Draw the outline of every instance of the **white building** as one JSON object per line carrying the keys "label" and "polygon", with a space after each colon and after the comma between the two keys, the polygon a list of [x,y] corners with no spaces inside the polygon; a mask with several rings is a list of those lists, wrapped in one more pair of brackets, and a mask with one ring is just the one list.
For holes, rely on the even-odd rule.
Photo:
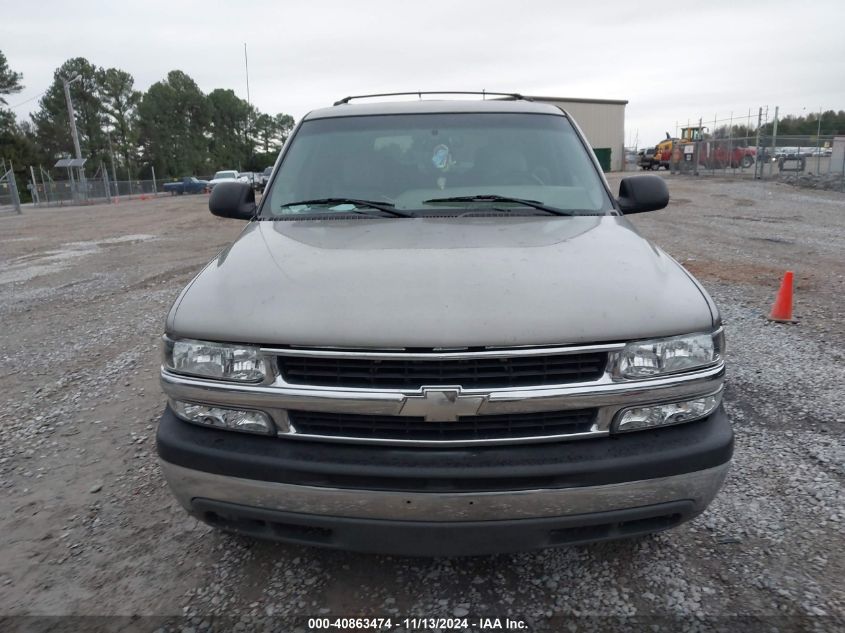
{"label": "white building", "polygon": [[535,101],[547,103],[560,107],[569,113],[577,123],[588,140],[605,171],[622,171],[624,163],[624,125],[626,100],[588,99],[525,95]]}

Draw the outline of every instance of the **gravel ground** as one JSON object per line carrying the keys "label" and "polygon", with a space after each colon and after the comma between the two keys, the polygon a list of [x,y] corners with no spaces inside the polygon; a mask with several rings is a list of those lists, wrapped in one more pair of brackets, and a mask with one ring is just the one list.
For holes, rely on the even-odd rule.
{"label": "gravel ground", "polygon": [[[723,490],[705,514],[678,529],[648,538],[506,556],[454,559],[408,559],[362,555],[262,542],[217,533],[186,516],[167,491],[155,458],[154,433],[163,400],[157,383],[158,339],[169,304],[199,267],[236,236],[242,224],[209,216],[204,196],[139,201],[107,207],[36,210],[0,219],[0,612],[0,630],[40,623],[13,615],[149,616],[135,620],[76,620],[74,626],[120,626],[121,630],[251,630],[264,627],[308,630],[303,616],[511,616],[534,630],[842,630],[845,625],[843,532],[844,418],[838,406],[843,394],[845,196],[769,183],[670,178],[673,201],[668,209],[632,218],[638,229],[683,263],[707,286],[723,311],[729,346],[729,379],[725,401],[737,432],[734,466]],[[797,325],[771,324],[764,318],[785,269],[795,270]]]}

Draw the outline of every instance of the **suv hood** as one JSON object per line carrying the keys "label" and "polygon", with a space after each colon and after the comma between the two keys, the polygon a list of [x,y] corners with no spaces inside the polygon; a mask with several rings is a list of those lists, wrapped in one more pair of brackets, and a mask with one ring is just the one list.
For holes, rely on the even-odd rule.
{"label": "suv hood", "polygon": [[168,316],[167,331],[171,336],[259,344],[384,348],[546,345],[610,342],[710,330],[715,322],[706,295],[678,263],[638,234],[625,218],[617,216],[444,218],[251,222],[237,240],[207,265],[183,291]]}

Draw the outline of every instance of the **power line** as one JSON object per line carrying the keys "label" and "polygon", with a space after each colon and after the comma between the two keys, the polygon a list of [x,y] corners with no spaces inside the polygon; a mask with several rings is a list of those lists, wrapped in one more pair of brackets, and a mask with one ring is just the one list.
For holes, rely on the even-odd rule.
{"label": "power line", "polygon": [[38,98],[46,93],[50,88],[44,90],[36,95],[26,100],[14,105],[8,106],[9,109],[14,109],[21,106],[26,104]]}

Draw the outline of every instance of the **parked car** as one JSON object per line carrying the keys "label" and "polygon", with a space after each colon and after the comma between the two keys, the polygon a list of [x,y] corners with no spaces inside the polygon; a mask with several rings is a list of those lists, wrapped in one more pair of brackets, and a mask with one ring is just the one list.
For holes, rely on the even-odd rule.
{"label": "parked car", "polygon": [[[807,147],[778,147],[775,151],[775,155],[776,159],[790,159],[807,158],[819,155],[830,155],[825,153],[825,148]],[[831,149],[829,153],[833,153]]]}
{"label": "parked car", "polygon": [[173,195],[194,194],[201,193],[207,190],[209,182],[205,180],[200,180],[192,176],[190,177],[185,177],[179,182],[170,182],[163,185],[164,191],[169,192]]}
{"label": "parked car", "polygon": [[260,183],[263,191],[266,186],[272,173],[273,167],[272,166],[265,168],[260,177]]}
{"label": "parked car", "polygon": [[733,434],[721,402],[725,368],[723,331],[719,311],[703,287],[677,262],[633,228],[626,215],[665,208],[670,198],[664,179],[647,174],[623,179],[614,197],[585,139],[566,111],[514,96],[514,100],[426,101],[337,105],[308,113],[292,133],[269,189],[256,206],[253,188],[235,181],[217,184],[208,202],[213,215],[248,221],[239,237],[192,280],[173,305],[165,323],[161,384],[169,400],[157,430],[157,449],[169,487],[188,512],[218,529],[260,537],[349,550],[428,555],[482,554],[557,546],[639,535],[671,528],[701,513],[720,489],[732,456]]}
{"label": "parked car", "polygon": [[645,148],[638,153],[638,159],[637,164],[644,170],[652,170],[655,166],[659,166],[659,162],[655,157],[656,148],[651,148]]}
{"label": "parked car", "polygon": [[218,184],[222,182],[229,182],[234,181],[248,183],[248,180],[235,170],[223,170],[215,173],[213,178],[208,182],[207,189],[210,191]]}
{"label": "parked car", "polygon": [[248,183],[255,189],[259,189],[261,185],[260,186],[260,181],[259,174],[255,172],[240,172],[238,175],[240,180]]}

